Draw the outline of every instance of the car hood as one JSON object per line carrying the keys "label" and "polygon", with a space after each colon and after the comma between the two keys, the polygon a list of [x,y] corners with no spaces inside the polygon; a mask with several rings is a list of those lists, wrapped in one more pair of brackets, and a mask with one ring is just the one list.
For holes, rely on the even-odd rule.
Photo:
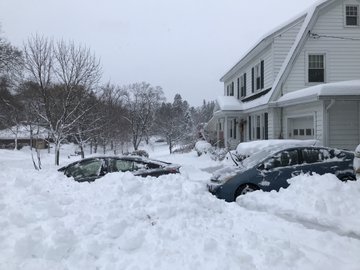
{"label": "car hood", "polygon": [[246,169],[244,166],[240,165],[238,166],[227,166],[213,172],[211,179],[211,182],[218,183],[222,183],[241,172],[245,171]]}

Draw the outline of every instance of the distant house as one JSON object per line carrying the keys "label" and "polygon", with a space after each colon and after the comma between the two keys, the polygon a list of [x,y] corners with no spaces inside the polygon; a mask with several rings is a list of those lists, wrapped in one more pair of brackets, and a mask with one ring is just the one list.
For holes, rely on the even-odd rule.
{"label": "distant house", "polygon": [[19,150],[21,147],[33,145],[31,146],[38,149],[44,149],[48,147],[49,138],[49,132],[44,128],[33,128],[33,133],[31,139],[30,132],[30,127],[25,125],[18,125],[20,126],[15,126],[4,130],[0,130],[0,149],[14,149],[16,143]]}
{"label": "distant house", "polygon": [[217,103],[213,117],[208,124],[208,129],[216,131],[218,146],[235,147],[239,142],[263,139],[318,139],[323,145],[353,150],[360,141],[360,0],[328,0],[318,2],[305,12],[266,35],[252,48],[220,79],[224,84],[224,95],[217,98]]}

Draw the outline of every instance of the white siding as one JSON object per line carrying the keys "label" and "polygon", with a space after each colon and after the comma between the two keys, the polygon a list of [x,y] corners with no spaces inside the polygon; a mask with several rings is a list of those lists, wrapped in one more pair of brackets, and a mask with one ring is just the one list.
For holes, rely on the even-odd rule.
{"label": "white siding", "polygon": [[264,60],[264,89],[270,88],[272,86],[274,78],[273,75],[272,46],[268,46],[264,51],[251,61],[250,61],[244,66],[236,72],[234,76],[233,76],[228,80],[224,82],[224,92],[226,96],[226,90],[227,86],[234,82],[234,95],[237,99],[237,78],[238,78],[245,73],[247,74],[247,83],[246,87],[247,91],[247,96],[252,95],[252,78],[251,80],[252,72],[252,67],[260,63],[261,60]]}
{"label": "white siding", "polygon": [[[307,83],[307,58],[309,53],[324,53],[326,57],[325,78],[325,82],[332,82],[359,79],[360,75],[360,27],[344,27],[344,5],[354,3],[360,4],[360,1],[337,1],[321,12],[311,32],[322,36],[343,37],[347,39],[322,37],[316,39],[309,37],[296,60],[288,77],[284,85],[283,91],[286,93],[310,86],[311,84]],[[349,40],[351,39],[359,39],[357,40]]]}
{"label": "white siding", "polygon": [[319,140],[321,144],[324,144],[323,127],[323,105],[322,101],[316,102],[287,107],[283,109],[283,129],[282,129],[285,139],[289,139],[288,128],[288,118],[302,117],[307,116],[314,116],[314,139]]}
{"label": "white siding", "polygon": [[360,120],[359,109],[359,101],[338,101],[329,109],[329,146],[339,148],[351,150],[353,151],[360,142],[360,130],[359,124]]}
{"label": "white siding", "polygon": [[269,139],[279,139],[281,134],[281,109],[277,108],[275,109],[270,109],[269,112],[268,124],[269,128]]}
{"label": "white siding", "polygon": [[294,43],[296,36],[297,36],[304,21],[304,19],[302,19],[302,20],[274,38],[273,52],[274,74],[274,78],[277,76],[280,69],[285,59]]}

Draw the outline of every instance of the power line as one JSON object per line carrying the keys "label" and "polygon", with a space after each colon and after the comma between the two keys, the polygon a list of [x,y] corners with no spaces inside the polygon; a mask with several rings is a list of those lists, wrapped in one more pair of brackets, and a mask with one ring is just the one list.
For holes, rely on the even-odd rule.
{"label": "power line", "polygon": [[338,39],[343,40],[360,41],[360,38],[356,38],[340,36],[325,35],[321,35],[319,34],[309,32],[310,36],[311,37],[315,39],[326,38]]}

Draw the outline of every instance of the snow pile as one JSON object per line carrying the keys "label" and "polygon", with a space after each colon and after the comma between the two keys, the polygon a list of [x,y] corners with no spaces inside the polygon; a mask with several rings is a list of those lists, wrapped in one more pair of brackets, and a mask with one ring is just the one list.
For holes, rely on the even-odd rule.
{"label": "snow pile", "polygon": [[271,192],[267,193],[261,192],[255,192],[246,196],[238,197],[237,203],[248,209],[270,213],[278,217],[283,218],[291,222],[299,222],[307,227],[320,230],[328,230],[336,234],[355,238],[360,240],[360,219],[353,219],[360,214],[360,181],[341,182],[335,175],[328,174],[326,175],[300,175],[289,180],[290,185],[287,189],[283,189],[278,192]]}
{"label": "snow pile", "polygon": [[39,270],[106,269],[214,269],[219,270],[246,269],[345,269],[354,270],[360,267],[360,243],[359,232],[360,208],[359,183],[341,183],[328,176],[321,177],[317,176],[296,178],[290,188],[279,193],[267,193],[257,192],[244,196],[238,203],[227,203],[217,199],[207,191],[206,186],[210,174],[199,169],[207,164],[215,164],[206,154],[198,158],[195,152],[182,155],[169,155],[165,161],[175,161],[182,165],[181,174],[163,176],[158,178],[140,178],[128,173],[112,173],[92,183],[78,183],[56,171],[56,167],[51,166],[54,156],[42,153],[44,169],[40,171],[33,170],[28,152],[0,150],[0,258],[0,269],[12,270],[19,269]]}

